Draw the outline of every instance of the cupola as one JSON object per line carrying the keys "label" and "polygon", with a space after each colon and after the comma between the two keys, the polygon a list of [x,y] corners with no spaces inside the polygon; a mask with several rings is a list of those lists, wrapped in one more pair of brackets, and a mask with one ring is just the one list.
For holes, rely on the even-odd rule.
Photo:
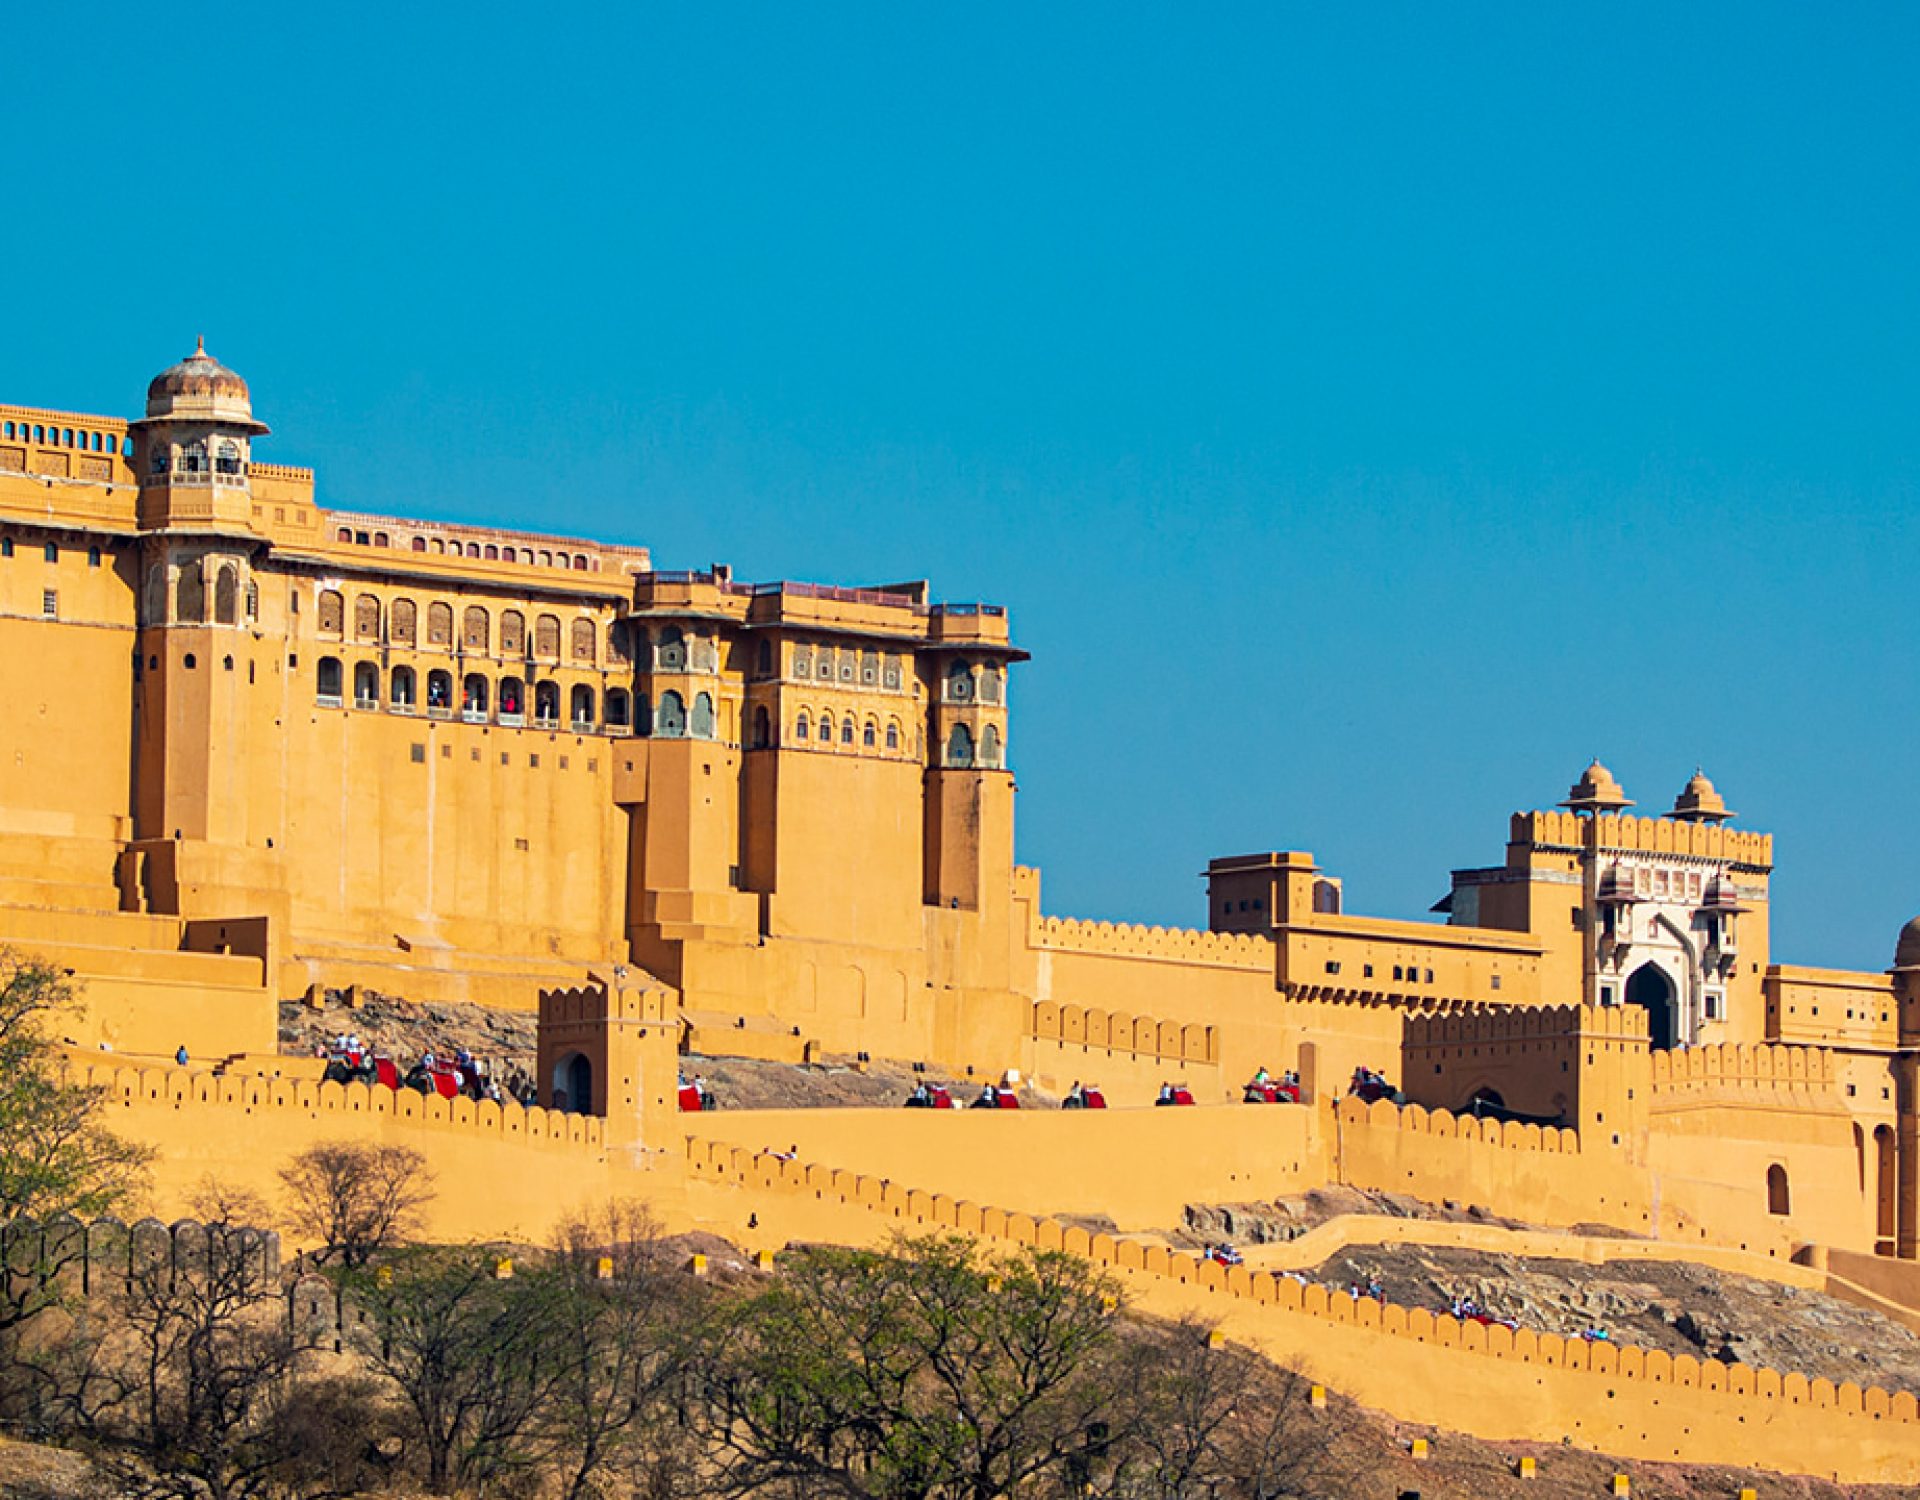
{"label": "cupola", "polygon": [[1677,799],[1670,816],[1676,820],[1716,824],[1734,817],[1710,780],[1697,767],[1695,773]]}
{"label": "cupola", "polygon": [[1897,942],[1894,964],[1894,970],[1920,970],[1920,916],[1916,916],[1901,929]]}
{"label": "cupola", "polygon": [[249,388],[243,378],[206,353],[203,338],[198,341],[195,352],[156,376],[149,385],[145,419],[136,427],[163,422],[200,422],[261,436],[270,430],[252,416]]}
{"label": "cupola", "polygon": [[1600,813],[1620,810],[1635,805],[1625,795],[1620,785],[1609,770],[1596,757],[1571,788],[1568,797],[1560,805],[1578,812]]}

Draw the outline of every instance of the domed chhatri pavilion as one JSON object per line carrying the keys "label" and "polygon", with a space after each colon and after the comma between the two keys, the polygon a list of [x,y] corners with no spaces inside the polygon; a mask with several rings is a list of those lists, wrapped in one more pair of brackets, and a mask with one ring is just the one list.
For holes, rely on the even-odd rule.
{"label": "domed chhatri pavilion", "polygon": [[[1344,881],[1300,849],[1225,856],[1207,866],[1204,925],[1151,929],[1046,915],[1039,871],[1014,863],[1010,674],[1024,659],[1001,606],[937,601],[926,582],[843,588],[656,567],[644,546],[360,512],[302,468],[264,462],[248,384],[200,347],[153,380],[139,420],[3,405],[0,409],[0,939],[71,969],[85,988],[70,1040],[99,1066],[169,1067],[178,1047],[220,1071],[190,1090],[156,1074],[120,1088],[127,1120],[162,1142],[162,1193],[215,1169],[272,1186],[266,1157],[351,1114],[333,1095],[237,1090],[236,1077],[298,1074],[276,1051],[278,1002],[336,992],[541,1010],[541,1101],[589,1120],[550,1128],[590,1151],[576,1178],[514,1166],[537,1124],[448,1117],[428,1143],[499,1189],[447,1207],[444,1231],[539,1236],[568,1184],[622,1171],[680,1220],[747,1234],[744,1199],[673,1196],[675,1154],[739,1131],[801,1141],[811,1160],[1010,1209],[1129,1216],[1171,1212],[1215,1169],[1221,1203],[1330,1181],[1479,1202],[1536,1224],[1592,1225],[1750,1256],[1914,1260],[1920,1238],[1920,918],[1857,972],[1784,965],[1770,951],[1771,838],[1744,828],[1698,770],[1664,816],[1645,816],[1597,758],[1556,806],[1513,813],[1498,861],[1455,870],[1429,921],[1356,914]],[[682,1117],[674,1110],[674,1048],[776,1061],[858,1052],[973,1081],[1012,1074],[1042,1092],[1097,1077],[1113,1113],[1077,1122],[1037,1110],[998,1125],[1007,1148],[980,1160],[913,1143],[953,1122],[824,1110],[761,1127],[749,1111]],[[1186,1126],[1146,1107],[1170,1077],[1233,1116],[1197,1153],[1151,1145]],[[1259,1069],[1297,1071],[1308,1109],[1242,1111],[1241,1085]],[[1358,1068],[1395,1077],[1406,1106],[1333,1104]],[[411,1117],[366,1114],[360,1129],[417,1130]]]}

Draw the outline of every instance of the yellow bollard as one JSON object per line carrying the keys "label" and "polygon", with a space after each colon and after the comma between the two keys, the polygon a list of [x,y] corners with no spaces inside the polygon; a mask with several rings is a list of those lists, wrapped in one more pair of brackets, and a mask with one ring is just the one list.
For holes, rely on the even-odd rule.
{"label": "yellow bollard", "polygon": [[1309,1400],[1310,1407],[1317,1409],[1324,1409],[1327,1403],[1326,1390],[1323,1385],[1315,1384],[1310,1387]]}
{"label": "yellow bollard", "polygon": [[606,1280],[612,1279],[614,1268],[612,1256],[599,1256],[596,1263],[596,1275],[598,1279]]}
{"label": "yellow bollard", "polygon": [[1223,1333],[1218,1328],[1209,1330],[1207,1341],[1209,1349],[1220,1349],[1225,1347],[1226,1341]]}
{"label": "yellow bollard", "polygon": [[1537,1464],[1536,1459],[1530,1456],[1522,1456],[1518,1461],[1516,1471],[1519,1478],[1523,1480],[1534,1480],[1537,1476]]}
{"label": "yellow bollard", "polygon": [[1425,1438],[1414,1438],[1411,1444],[1411,1457],[1417,1461],[1425,1461],[1429,1456],[1429,1441]]}
{"label": "yellow bollard", "polygon": [[1625,1474],[1617,1473],[1613,1476],[1612,1495],[1616,1497],[1629,1497],[1631,1492],[1630,1478]]}
{"label": "yellow bollard", "polygon": [[1739,1496],[1739,1500],[1757,1500],[1757,1488],[1749,1486],[1741,1489]]}
{"label": "yellow bollard", "polygon": [[496,1261],[494,1272],[495,1278],[499,1280],[511,1279],[513,1275],[513,1263],[510,1257],[502,1257]]}
{"label": "yellow bollard", "polygon": [[695,1253],[691,1258],[689,1269],[692,1275],[699,1277],[705,1277],[708,1273],[708,1257],[703,1253]]}
{"label": "yellow bollard", "polygon": [[766,1272],[772,1272],[775,1268],[775,1255],[771,1250],[762,1249],[757,1253],[756,1262],[759,1270]]}

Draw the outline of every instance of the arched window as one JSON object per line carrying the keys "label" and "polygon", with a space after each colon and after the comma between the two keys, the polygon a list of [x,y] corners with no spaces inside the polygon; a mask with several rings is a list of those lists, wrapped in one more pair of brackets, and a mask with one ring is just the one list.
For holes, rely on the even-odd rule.
{"label": "arched window", "polygon": [[525,655],[525,617],[519,610],[509,609],[501,614],[499,635],[501,656],[520,657]]}
{"label": "arched window", "polygon": [[431,603],[428,610],[427,631],[428,645],[446,647],[452,643],[453,615],[450,605],[442,602]]}
{"label": "arched window", "polygon": [[216,457],[216,471],[222,475],[237,476],[241,471],[240,450],[237,443],[230,439],[221,440]]}
{"label": "arched window", "polygon": [[1769,1165],[1766,1176],[1769,1214],[1785,1216],[1790,1213],[1789,1185],[1786,1169],[1779,1164]]}
{"label": "arched window", "polygon": [[687,664],[687,652],[683,633],[678,626],[667,626],[661,631],[656,662],[660,670],[672,672],[685,671]]}
{"label": "arched window", "polygon": [[378,643],[380,635],[380,623],[381,609],[379,601],[373,596],[363,594],[356,599],[355,612],[355,640],[368,643]]}
{"label": "arched window", "polygon": [[462,642],[464,649],[484,653],[488,651],[490,638],[490,620],[486,610],[478,606],[471,606],[466,609],[463,617]]}
{"label": "arched window", "polygon": [[411,712],[415,705],[416,676],[413,667],[397,666],[391,673],[389,698],[390,706],[397,711]]}
{"label": "arched window", "polygon": [[991,704],[999,704],[1003,697],[1003,670],[998,664],[988,663],[981,668],[979,686],[980,701]]}
{"label": "arched window", "polygon": [[238,623],[238,572],[230,563],[220,567],[216,575],[214,610],[216,623],[230,625]]}
{"label": "arched window", "polygon": [[323,635],[342,635],[344,628],[344,597],[339,591],[329,589],[320,592],[316,620],[316,629]]}
{"label": "arched window", "polygon": [[380,531],[375,533],[373,540],[373,545],[379,548],[389,548],[391,544],[390,535],[386,532]]}
{"label": "arched window", "polygon": [[860,665],[860,682],[866,686],[878,685],[880,669],[878,653],[872,650],[862,651]]}
{"label": "arched window", "polygon": [[541,566],[551,566],[553,560],[551,552],[543,548],[538,555],[538,561]]}
{"label": "arched window", "polygon": [[983,728],[980,743],[980,759],[983,766],[997,768],[1002,764],[1002,746],[999,732],[996,726],[989,724]]}
{"label": "arched window", "polygon": [[758,673],[763,676],[771,675],[773,671],[774,659],[772,644],[770,640],[762,638],[758,644],[756,659]]}
{"label": "arched window", "polygon": [[414,553],[425,553],[427,549],[427,539],[417,535],[411,539],[410,548]]}
{"label": "arched window", "polygon": [[949,664],[946,674],[946,699],[950,702],[962,703],[970,701],[973,696],[972,668],[965,660],[955,660]]}
{"label": "arched window", "polygon": [[588,571],[588,560],[584,554],[576,554],[573,558],[572,565],[574,571]]}
{"label": "arched window", "polygon": [[853,717],[850,715],[840,723],[840,740],[842,744],[851,745],[854,741],[855,723]]}
{"label": "arched window", "polygon": [[574,620],[570,628],[570,656],[573,661],[590,664],[596,660],[596,630],[593,620],[583,618]]}
{"label": "arched window", "polygon": [[196,439],[183,447],[181,451],[181,468],[183,472],[193,474],[205,473],[208,469],[207,449],[204,441]]}
{"label": "arched window", "polygon": [[339,707],[342,700],[343,672],[341,661],[333,657],[322,657],[317,664],[316,693],[318,701],[325,706]]}
{"label": "arched window", "polygon": [[713,700],[710,694],[702,692],[695,697],[691,719],[691,733],[695,738],[710,739],[714,737],[715,729],[715,717]]}
{"label": "arched window", "polygon": [[594,690],[590,687],[583,684],[573,686],[570,696],[570,715],[573,727],[579,730],[591,730],[594,726],[595,711]]}
{"label": "arched window", "polygon": [[625,689],[611,688],[607,690],[605,701],[606,725],[610,729],[626,729],[630,726],[629,711],[629,694]]}
{"label": "arched window", "polygon": [[356,663],[354,671],[354,699],[356,708],[365,709],[377,708],[379,700],[379,669],[374,663],[366,661]]}
{"label": "arched window", "polygon": [[810,726],[808,715],[803,712],[796,718],[794,735],[797,741],[804,741],[808,739]]}
{"label": "arched window", "polygon": [[862,731],[864,747],[871,748],[877,746],[877,727],[874,721],[868,720],[865,724]]}
{"label": "arched window", "polygon": [[889,721],[885,734],[885,747],[889,750],[897,750],[899,746],[899,728],[897,722]]}
{"label": "arched window", "polygon": [[184,623],[202,623],[205,617],[205,588],[201,561],[197,558],[182,564],[176,586],[175,619]]}
{"label": "arched window", "polygon": [[540,660],[555,661],[559,659],[561,632],[559,618],[550,614],[542,614],[536,619],[534,645],[534,653]]}
{"label": "arched window", "polygon": [[519,678],[510,676],[500,680],[498,704],[501,723],[524,723],[525,713],[525,691],[523,682]]}
{"label": "arched window", "polygon": [[499,554],[499,550],[497,544],[485,544],[483,551],[484,560],[498,560]]}
{"label": "arched window", "polygon": [[974,743],[972,734],[966,725],[957,723],[953,727],[946,746],[946,765],[953,767],[971,767],[974,762]]}
{"label": "arched window", "polygon": [[818,721],[818,739],[824,745],[831,746],[834,741],[835,733],[834,721],[831,715],[822,713]]}
{"label": "arched window", "polygon": [[417,609],[414,602],[407,598],[400,598],[393,601],[389,607],[389,637],[394,645],[412,646],[416,643]]}
{"label": "arched window", "polygon": [[883,669],[883,686],[890,691],[898,691],[902,684],[902,675],[901,658],[896,654],[890,653],[885,657]]}
{"label": "arched window", "polygon": [[852,683],[855,678],[857,666],[855,650],[848,648],[843,648],[837,653],[838,675],[839,680],[844,683]]}
{"label": "arched window", "polygon": [[536,722],[543,727],[557,727],[560,717],[560,692],[558,683],[549,679],[538,682],[535,687],[534,702]]}
{"label": "arched window", "polygon": [[444,538],[434,537],[430,543],[432,553],[439,555],[446,555],[446,543]]}
{"label": "arched window", "polygon": [[765,706],[757,706],[754,711],[751,744],[751,748],[758,749],[767,748],[771,742],[770,716]]}
{"label": "arched window", "polygon": [[661,696],[654,722],[653,733],[661,737],[683,737],[686,733],[686,714],[684,701],[678,692],[669,690]]}
{"label": "arched window", "polygon": [[430,714],[445,715],[452,711],[452,677],[445,669],[435,669],[428,673],[426,705]]}
{"label": "arched window", "polygon": [[487,713],[489,698],[489,685],[486,677],[478,673],[469,673],[464,677],[462,687],[462,712],[464,717],[474,720],[484,719]]}

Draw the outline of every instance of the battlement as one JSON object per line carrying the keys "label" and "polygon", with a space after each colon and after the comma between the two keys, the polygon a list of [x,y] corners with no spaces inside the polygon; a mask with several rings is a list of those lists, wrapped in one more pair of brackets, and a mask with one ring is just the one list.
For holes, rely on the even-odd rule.
{"label": "battlement", "polygon": [[1446,1046],[1554,1041],[1577,1037],[1645,1043],[1648,1039],[1648,1021],[1645,1009],[1635,1006],[1501,1006],[1475,1004],[1448,1011],[1408,1016],[1404,1040],[1409,1049]]}
{"label": "battlement", "polygon": [[1207,1064],[1219,1062],[1219,1035],[1215,1027],[1193,1024],[1183,1026],[1178,1023],[1045,1001],[1032,1005],[1029,1012],[1029,1035],[1037,1039],[1138,1054],[1166,1060]]}
{"label": "battlement", "polygon": [[[1468,1363],[1424,1365],[1436,1377],[1420,1384],[1436,1411],[1459,1425],[1458,1387],[1506,1392],[1505,1415],[1540,1406],[1540,1387],[1551,1385],[1573,1409],[1591,1405],[1586,1377],[1598,1377],[1634,1414],[1599,1418],[1574,1441],[1608,1451],[1638,1451],[1648,1440],[1644,1415],[1682,1391],[1694,1393],[1686,1431],[1699,1461],[1803,1467],[1811,1445],[1821,1445],[1824,1465],[1853,1478],[1910,1479],[1920,1475],[1915,1445],[1898,1435],[1881,1444],[1877,1424],[1920,1425],[1920,1401],[1914,1394],[1613,1343],[1458,1320],[1445,1313],[1349,1294],[1289,1273],[1223,1265],[1181,1251],[904,1186],[894,1181],[690,1139],[686,1163],[691,1180],[808,1200],[812,1207],[848,1209],[869,1222],[863,1241],[882,1243],[888,1232],[962,1234],[1013,1247],[1077,1255],[1127,1277],[1146,1311],[1218,1318],[1232,1310],[1238,1332],[1269,1351],[1301,1350],[1317,1372],[1336,1367],[1354,1397],[1384,1405],[1390,1392],[1367,1383],[1385,1378],[1404,1401],[1413,1344]],[[1385,1358],[1376,1338],[1349,1339],[1347,1330],[1397,1339],[1403,1352]],[[1343,1106],[1350,1119],[1392,1106]],[[1477,1132],[1494,1122],[1463,1122]]]}
{"label": "battlement", "polygon": [[149,1068],[113,1062],[72,1061],[67,1072],[74,1083],[103,1090],[109,1105],[138,1101],[171,1106],[174,1110],[201,1109],[230,1110],[241,1116],[265,1112],[309,1115],[318,1121],[330,1117],[386,1117],[427,1128],[598,1155],[605,1148],[604,1122],[599,1118],[507,1102],[473,1101],[375,1085],[214,1073],[177,1067]]}
{"label": "battlement", "polygon": [[538,1014],[541,1027],[597,1024],[606,1020],[674,1025],[679,1019],[679,1005],[675,991],[651,981],[610,987],[603,981],[575,987],[543,989],[538,993]]}
{"label": "battlement", "polygon": [[1760,872],[1772,869],[1772,836],[1709,824],[1627,814],[1603,814],[1589,818],[1570,811],[1540,810],[1512,814],[1510,838],[1514,844],[1579,850],[1592,849],[1622,852],[1648,852],[1678,855],[1740,865]]}
{"label": "battlement", "polygon": [[1836,1084],[1833,1054],[1822,1048],[1774,1044],[1748,1045],[1717,1044],[1653,1054],[1652,1086],[1656,1094],[1720,1087],[1806,1091],[1832,1090]]}
{"label": "battlement", "polygon": [[1429,1110],[1417,1104],[1396,1105],[1386,1098],[1369,1103],[1349,1095],[1335,1105],[1336,1118],[1343,1124],[1372,1126],[1443,1139],[1482,1144],[1505,1151],[1532,1152],[1556,1155],[1579,1155],[1582,1141],[1577,1130],[1462,1115],[1442,1109]]}
{"label": "battlement", "polygon": [[1077,952],[1271,971],[1274,961],[1274,942],[1265,936],[1207,932],[1202,930],[1040,916],[1034,920],[1030,932],[1033,947]]}
{"label": "battlement", "polygon": [[69,1289],[86,1296],[125,1288],[138,1270],[206,1263],[210,1244],[218,1240],[238,1245],[251,1264],[250,1274],[264,1284],[278,1277],[281,1267],[281,1240],[277,1231],[204,1223],[190,1218],[168,1223],[149,1217],[129,1224],[108,1215],[85,1223],[68,1215],[44,1221],[18,1219],[0,1224],[0,1265],[37,1265],[47,1269]]}

